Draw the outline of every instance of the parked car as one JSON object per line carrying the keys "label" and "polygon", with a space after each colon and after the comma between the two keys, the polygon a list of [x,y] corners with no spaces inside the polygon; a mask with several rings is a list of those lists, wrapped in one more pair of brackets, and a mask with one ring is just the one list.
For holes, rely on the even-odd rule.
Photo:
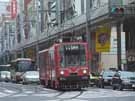
{"label": "parked car", "polygon": [[2,81],[9,82],[11,79],[11,72],[7,71],[0,71],[0,80]]}
{"label": "parked car", "polygon": [[23,79],[22,83],[24,84],[35,83],[39,83],[39,72],[37,71],[28,71],[24,73],[22,77]]}
{"label": "parked car", "polygon": [[99,77],[99,74],[94,73],[90,73],[90,77],[89,82],[90,86],[92,86],[97,85]]}
{"label": "parked car", "polygon": [[124,71],[120,71],[116,73],[115,74],[112,79],[112,87],[114,90],[117,89],[121,90],[126,89],[134,89],[135,91],[135,73],[134,72]]}
{"label": "parked car", "polygon": [[107,70],[104,71],[103,70],[100,74],[98,82],[98,87],[100,88],[104,88],[104,86],[111,86],[111,82],[112,78],[115,73],[115,71]]}

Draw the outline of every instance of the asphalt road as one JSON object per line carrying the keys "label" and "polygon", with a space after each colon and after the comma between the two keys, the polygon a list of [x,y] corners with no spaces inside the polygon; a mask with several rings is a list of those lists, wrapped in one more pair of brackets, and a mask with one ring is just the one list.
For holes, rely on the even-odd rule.
{"label": "asphalt road", "polygon": [[109,88],[104,89],[94,88],[88,88],[84,90],[80,91],[65,91],[65,92],[53,90],[51,89],[43,88],[42,86],[38,85],[28,85],[16,84],[0,82],[0,101],[134,101],[135,99],[135,91],[130,90],[120,91],[115,91]]}

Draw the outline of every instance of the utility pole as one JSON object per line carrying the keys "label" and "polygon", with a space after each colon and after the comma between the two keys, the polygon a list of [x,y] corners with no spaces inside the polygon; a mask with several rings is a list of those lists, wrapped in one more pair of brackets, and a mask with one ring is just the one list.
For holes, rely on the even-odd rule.
{"label": "utility pole", "polygon": [[59,28],[61,28],[61,4],[60,6],[61,1],[59,0],[57,0],[56,3],[56,18],[58,25]]}
{"label": "utility pole", "polygon": [[[44,30],[45,23],[44,16],[45,15],[44,12],[41,12],[41,32],[45,31]],[[40,0],[41,7],[41,11],[44,10],[44,0]]]}
{"label": "utility pole", "polygon": [[[90,58],[91,50],[92,46],[91,48],[92,45],[91,44],[92,40],[91,42],[91,29],[90,31],[91,27],[89,30],[89,22],[88,24],[89,19],[87,18],[90,18],[90,22],[91,22],[91,20],[90,15],[91,17],[90,12],[90,4],[92,3],[91,0],[87,0],[86,3],[86,33],[88,46],[88,55]],[[89,57],[88,64],[91,72],[92,66],[91,68],[92,64],[91,66],[91,61]],[[92,23],[90,23],[90,24],[91,24]]]}
{"label": "utility pole", "polygon": [[36,42],[36,63],[38,68],[39,66],[39,58],[38,54],[39,50],[39,41],[38,43],[39,39],[39,36],[41,32],[40,29],[39,15],[39,0],[36,0],[35,4],[36,2],[36,10],[37,8],[36,12],[37,10],[36,15],[37,13],[36,19],[37,23],[36,24],[36,39],[37,37]]}
{"label": "utility pole", "polygon": [[118,63],[118,70],[121,70],[121,23],[122,22],[118,21],[116,27],[117,25],[117,58],[118,60],[117,59]]}

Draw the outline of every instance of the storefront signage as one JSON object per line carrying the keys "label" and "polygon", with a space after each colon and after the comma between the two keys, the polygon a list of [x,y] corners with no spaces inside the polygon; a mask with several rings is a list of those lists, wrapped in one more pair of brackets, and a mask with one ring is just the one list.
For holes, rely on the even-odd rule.
{"label": "storefront signage", "polygon": [[17,12],[17,1],[16,0],[12,0],[11,3],[11,17],[12,19],[16,18]]}

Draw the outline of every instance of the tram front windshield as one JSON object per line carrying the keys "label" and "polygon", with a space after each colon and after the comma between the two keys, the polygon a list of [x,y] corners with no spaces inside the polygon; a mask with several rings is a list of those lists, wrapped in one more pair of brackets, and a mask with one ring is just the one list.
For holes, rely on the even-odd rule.
{"label": "tram front windshield", "polygon": [[19,61],[17,64],[17,66],[16,71],[20,72],[31,71],[36,70],[36,68],[34,64],[35,63],[33,63],[30,61]]}
{"label": "tram front windshield", "polygon": [[64,45],[60,47],[60,54],[61,60],[60,58],[61,62],[60,60],[61,67],[77,66],[85,66],[86,65],[86,61],[85,46],[84,45],[74,44],[72,45]]}

